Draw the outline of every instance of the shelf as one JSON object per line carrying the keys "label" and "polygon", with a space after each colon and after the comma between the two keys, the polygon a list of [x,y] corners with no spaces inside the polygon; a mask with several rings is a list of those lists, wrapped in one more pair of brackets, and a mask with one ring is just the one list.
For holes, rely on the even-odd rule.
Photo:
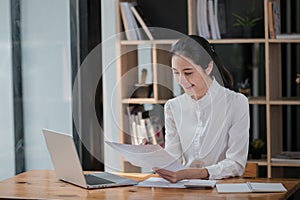
{"label": "shelf", "polygon": [[[158,40],[121,40],[120,43],[122,45],[134,45],[151,44],[170,44],[170,45],[176,42],[178,40],[176,39],[160,39]],[[249,38],[251,39],[235,38],[232,38],[228,39],[212,40],[208,40],[210,43],[215,44],[224,44],[241,43],[239,44],[248,43],[265,43],[266,40],[264,39],[257,39]],[[280,41],[282,41],[281,39]],[[291,41],[290,39],[289,41]]]}
{"label": "shelf", "polygon": [[130,98],[126,99],[123,99],[122,102],[124,104],[162,104],[166,103],[167,99],[161,99],[157,100],[153,98]]}
{"label": "shelf", "polygon": [[240,38],[234,39],[230,38],[230,39],[212,40],[209,40],[210,43],[215,44],[225,44],[240,43],[240,44],[247,43],[265,43],[265,39],[256,39],[252,38],[248,39]]}
{"label": "shelf", "polygon": [[[127,98],[122,100],[122,103],[127,104],[162,104],[166,103],[167,99],[162,99],[156,100],[153,98]],[[248,97],[249,103],[250,104],[254,105],[258,104],[261,105],[265,105],[266,103],[266,98],[263,96],[259,96],[257,97]],[[299,103],[300,105],[300,100]]]}
{"label": "shelf", "polygon": [[[271,162],[271,166],[287,167],[300,167],[300,163],[288,163],[287,161],[285,162]],[[255,163],[257,163],[259,167],[260,166],[267,166],[267,160],[265,159],[250,159],[246,162]]]}
{"label": "shelf", "polygon": [[[259,86],[264,88],[258,91],[261,96],[248,96],[248,100],[253,117],[251,121],[251,130],[255,130],[252,136],[263,137],[267,146],[265,154],[261,159],[251,159],[250,155],[248,162],[254,162],[261,166],[266,168],[267,177],[272,177],[272,171],[277,172],[275,167],[300,167],[300,163],[289,161],[274,161],[270,160],[272,154],[283,148],[283,142],[285,131],[283,131],[286,122],[283,119],[286,112],[285,107],[289,105],[295,107],[300,105],[300,97],[283,97],[284,90],[281,83],[283,79],[282,73],[288,73],[287,63],[283,56],[289,52],[286,48],[287,44],[295,45],[300,43],[300,38],[292,39],[270,39],[269,30],[269,20],[268,16],[269,12],[268,7],[269,2],[275,2],[272,0],[265,0],[260,3],[263,8],[260,8],[263,24],[261,28],[264,33],[261,32],[259,38],[223,38],[216,40],[208,40],[208,42],[217,48],[229,50],[224,55],[231,53],[237,53],[237,56],[246,56],[251,51],[251,56],[257,49],[256,65],[259,66]],[[159,66],[161,63],[167,66],[171,66],[171,57],[168,51],[171,46],[178,41],[179,38],[173,37],[168,39],[140,40],[117,40],[119,55],[122,59],[118,63],[118,78],[121,79],[123,75],[131,70],[138,65],[139,53],[139,45],[150,45],[146,47],[150,49],[152,53],[148,55],[154,67],[152,72],[154,85],[153,90],[153,98],[129,98],[128,92],[138,79],[138,73],[134,74],[134,78],[123,85],[119,93],[118,99],[121,125],[124,130],[128,124],[128,116],[122,112],[126,111],[127,104],[165,104],[169,98],[173,98],[173,94],[165,94],[169,91],[158,89],[158,81],[166,81],[168,85],[172,86],[169,71],[164,72]],[[188,12],[187,14],[188,34],[197,34],[197,9],[195,0],[187,0]],[[128,141],[127,135],[121,130],[120,133],[120,141]],[[129,171],[134,170],[128,162],[124,161],[124,169]],[[239,49],[242,46],[245,52],[232,52],[237,44]],[[123,28],[122,24],[118,20],[117,28],[120,34]],[[296,50],[292,55],[297,55],[290,58],[292,63],[298,59]],[[298,117],[298,110],[297,116],[292,118],[292,123],[297,123]],[[296,16],[295,11],[291,11],[291,16]],[[248,57],[252,60],[254,66],[254,58]],[[283,16],[285,16],[287,11],[285,10]],[[290,2],[289,5],[296,4]],[[127,51],[129,53],[123,56]],[[162,37],[166,38],[167,34]],[[252,44],[255,48],[250,47]],[[120,19],[119,14],[117,19]],[[280,0],[277,0],[280,4]]]}
{"label": "shelf", "polygon": [[269,43],[300,43],[300,39],[269,39]]}
{"label": "shelf", "polygon": [[281,162],[283,163],[277,162],[271,162],[271,166],[276,167],[300,167],[300,163],[293,163]]}
{"label": "shelf", "polygon": [[257,163],[259,167],[260,166],[267,166],[267,160],[265,159],[250,159],[246,162],[253,163]]}
{"label": "shelf", "polygon": [[300,105],[300,97],[285,97],[278,99],[274,100],[270,100],[270,105]]}
{"label": "shelf", "polygon": [[265,105],[266,103],[266,97],[265,96],[261,96],[253,97],[255,96],[251,96],[249,97],[248,98],[249,104],[255,104],[253,105],[258,104]]}
{"label": "shelf", "polygon": [[176,42],[178,40],[174,39],[167,39],[165,40],[121,40],[120,43],[122,45],[135,45],[152,44],[170,44],[170,45]]}

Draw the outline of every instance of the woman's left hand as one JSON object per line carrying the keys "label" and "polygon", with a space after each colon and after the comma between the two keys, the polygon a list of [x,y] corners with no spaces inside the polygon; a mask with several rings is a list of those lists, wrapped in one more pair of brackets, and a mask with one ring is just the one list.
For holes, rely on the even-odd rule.
{"label": "woman's left hand", "polygon": [[153,168],[153,172],[154,170],[158,175],[172,183],[175,183],[181,180],[185,179],[185,175],[186,173],[184,168],[184,170],[180,170],[175,172],[171,171],[165,169]]}
{"label": "woman's left hand", "polygon": [[155,167],[154,169],[153,167],[153,171],[155,171],[158,175],[172,183],[175,183],[181,180],[186,179],[207,179],[209,176],[209,174],[206,168],[191,168],[180,170],[175,172],[164,169],[160,169]]}

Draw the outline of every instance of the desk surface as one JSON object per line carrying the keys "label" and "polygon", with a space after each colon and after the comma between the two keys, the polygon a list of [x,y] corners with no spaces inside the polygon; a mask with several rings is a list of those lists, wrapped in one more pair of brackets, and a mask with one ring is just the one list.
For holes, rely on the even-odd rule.
{"label": "desk surface", "polygon": [[[238,178],[226,179],[219,181],[225,183],[238,183],[250,181],[265,182],[281,182],[286,188],[289,191],[285,193],[252,193],[230,194],[218,194],[216,188],[212,189],[177,189],[155,188],[148,188],[132,186],[123,187],[87,190],[70,184],[57,180],[54,171],[41,170],[35,170],[26,172],[0,182],[0,198],[47,199],[148,199],[226,199],[262,199],[267,200],[282,199],[286,199],[300,188],[300,179],[272,179],[262,178],[248,179]],[[147,178],[151,175],[135,174],[120,174],[139,181]]]}

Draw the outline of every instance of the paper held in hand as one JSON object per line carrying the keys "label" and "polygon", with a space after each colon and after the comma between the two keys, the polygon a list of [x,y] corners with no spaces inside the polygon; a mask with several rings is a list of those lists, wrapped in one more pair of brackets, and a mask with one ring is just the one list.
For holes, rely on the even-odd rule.
{"label": "paper held in hand", "polygon": [[174,158],[166,151],[159,145],[135,145],[123,144],[112,142],[106,141],[106,145],[107,144],[111,147],[117,151],[127,160],[132,164],[136,166],[143,167],[149,169],[153,169],[151,168],[156,167],[166,169],[172,171],[176,171],[181,170],[186,168],[186,167],[182,165],[179,161]]}

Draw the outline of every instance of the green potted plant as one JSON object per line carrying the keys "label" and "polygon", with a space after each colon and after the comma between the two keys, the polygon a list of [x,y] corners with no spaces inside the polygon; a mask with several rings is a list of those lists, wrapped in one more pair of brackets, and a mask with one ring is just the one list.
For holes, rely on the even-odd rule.
{"label": "green potted plant", "polygon": [[243,35],[248,38],[252,36],[252,29],[257,23],[257,22],[261,20],[261,17],[256,17],[255,15],[254,8],[255,6],[253,1],[253,5],[251,10],[246,10],[245,14],[243,15],[239,15],[235,13],[231,14],[235,17],[235,21],[233,25],[234,26],[241,26],[243,29]]}
{"label": "green potted plant", "polygon": [[250,94],[251,90],[250,85],[248,79],[245,79],[245,80],[238,83],[238,88],[239,92],[243,94],[248,97]]}
{"label": "green potted plant", "polygon": [[252,148],[251,151],[252,149],[252,158],[255,159],[259,159],[261,158],[262,150],[263,146],[264,148],[265,142],[261,139],[255,139],[250,143]]}

